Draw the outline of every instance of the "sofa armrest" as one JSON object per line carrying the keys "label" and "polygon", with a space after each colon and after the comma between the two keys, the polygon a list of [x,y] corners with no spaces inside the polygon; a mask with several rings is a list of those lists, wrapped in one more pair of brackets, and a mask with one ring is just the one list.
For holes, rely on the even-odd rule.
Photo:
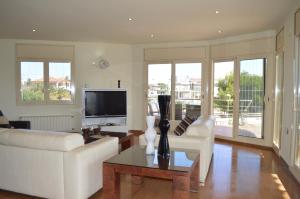
{"label": "sofa armrest", "polygon": [[[172,135],[168,135],[169,144],[170,148],[176,148],[187,149],[196,150],[200,151],[200,155],[203,157],[207,157],[205,156],[211,157],[213,152],[212,149],[213,148],[212,144],[210,137],[187,136],[180,136]],[[139,144],[142,145],[146,145],[145,137],[146,136],[142,135],[140,136],[139,137]],[[159,135],[158,135],[155,141],[155,145],[157,148],[159,141]]]}
{"label": "sofa armrest", "polygon": [[9,124],[0,124],[0,128],[11,128],[11,125]]}
{"label": "sofa armrest", "polygon": [[103,185],[102,165],[104,161],[117,154],[119,149],[118,138],[112,137],[107,137],[98,140],[94,142],[87,144],[72,151],[64,153],[64,172],[65,194],[65,198],[80,199],[86,198],[90,197],[93,193],[97,192]]}
{"label": "sofa armrest", "polygon": [[31,127],[30,121],[9,121],[9,123],[13,128],[18,129],[30,129]]}
{"label": "sofa armrest", "polygon": [[[209,137],[188,136],[182,136],[172,135],[168,135],[169,144],[171,148],[179,148],[188,149],[199,150],[205,143],[209,143]],[[146,145],[145,136],[143,133],[140,137],[139,135],[139,144],[142,145]],[[158,146],[160,135],[157,135],[155,142],[155,146]]]}

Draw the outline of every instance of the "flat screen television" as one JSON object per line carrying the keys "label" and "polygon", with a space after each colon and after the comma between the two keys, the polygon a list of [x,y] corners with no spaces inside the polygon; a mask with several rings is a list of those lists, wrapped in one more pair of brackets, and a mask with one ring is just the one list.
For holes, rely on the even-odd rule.
{"label": "flat screen television", "polygon": [[100,90],[84,89],[83,92],[84,102],[84,106],[85,118],[93,118],[114,117],[126,117],[127,113],[127,95],[126,90]]}

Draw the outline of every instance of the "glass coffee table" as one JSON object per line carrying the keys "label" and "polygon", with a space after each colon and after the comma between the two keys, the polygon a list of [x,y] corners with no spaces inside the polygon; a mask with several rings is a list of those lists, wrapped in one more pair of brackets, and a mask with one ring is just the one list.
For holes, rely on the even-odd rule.
{"label": "glass coffee table", "polygon": [[172,180],[173,184],[173,190],[172,199],[182,199],[189,198],[190,191],[197,191],[199,184],[199,160],[200,156],[199,151],[182,149],[170,149],[170,156],[168,159],[164,159],[157,155],[157,150],[155,150],[155,155],[150,156],[145,154],[145,146],[134,145],[134,146],[107,160],[103,164],[103,199],[116,199],[120,197],[120,174],[130,174],[134,176],[151,177]]}

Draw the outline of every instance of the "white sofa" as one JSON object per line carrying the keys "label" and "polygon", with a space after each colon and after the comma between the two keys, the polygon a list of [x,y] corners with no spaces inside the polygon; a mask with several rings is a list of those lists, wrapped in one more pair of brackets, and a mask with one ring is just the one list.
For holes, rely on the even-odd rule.
{"label": "white sofa", "polygon": [[[200,183],[204,184],[209,168],[213,153],[214,139],[213,128],[215,124],[215,118],[211,116],[207,118],[200,117],[196,120],[188,127],[186,131],[182,136],[178,136],[174,134],[174,130],[179,123],[171,120],[171,126],[168,134],[168,138],[170,147],[175,148],[191,149],[200,151],[200,168],[199,179]],[[146,145],[145,136],[141,135],[139,138],[139,143],[142,145]],[[155,145],[158,146],[159,136],[157,136]]]}
{"label": "white sofa", "polygon": [[4,129],[0,128],[0,189],[46,198],[61,199],[80,199],[87,198],[99,190],[102,186],[102,162],[118,153],[118,139],[109,137],[101,139],[89,144],[85,145],[83,138],[80,134],[55,132],[9,129]]}

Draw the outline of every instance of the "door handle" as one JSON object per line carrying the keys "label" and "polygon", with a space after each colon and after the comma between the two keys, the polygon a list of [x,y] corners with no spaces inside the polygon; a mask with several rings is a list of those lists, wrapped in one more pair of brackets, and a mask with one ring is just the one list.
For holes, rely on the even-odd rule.
{"label": "door handle", "polygon": [[264,104],[267,104],[270,100],[270,98],[268,97],[264,97]]}

